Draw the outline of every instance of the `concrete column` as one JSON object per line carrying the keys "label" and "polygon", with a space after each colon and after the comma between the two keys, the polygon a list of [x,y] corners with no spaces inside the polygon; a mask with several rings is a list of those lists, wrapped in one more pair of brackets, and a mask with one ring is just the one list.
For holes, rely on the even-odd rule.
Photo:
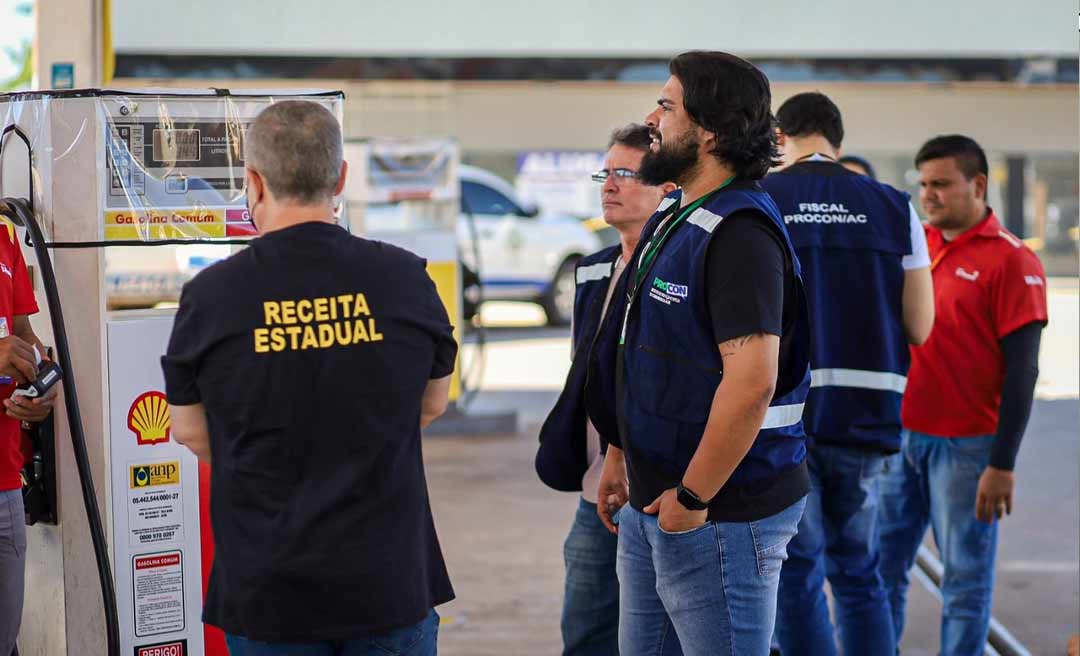
{"label": "concrete column", "polygon": [[34,89],[52,89],[53,64],[71,63],[74,67],[74,88],[97,87],[101,85],[103,66],[103,0],[36,0],[35,5],[36,30],[34,45],[36,60]]}
{"label": "concrete column", "polygon": [[[59,402],[56,409],[56,462],[58,506],[58,525],[36,525],[28,528],[26,598],[18,648],[23,656],[68,656],[105,653],[105,630],[100,587],[65,414]],[[53,64],[72,64],[74,88],[100,87],[102,80],[103,0],[36,0],[35,89],[53,89]],[[87,384],[96,391],[101,389],[101,347],[83,344],[100,336],[103,307],[102,290],[68,290],[63,299],[67,321],[84,321],[89,325],[79,329],[68,326],[77,365],[84,424],[87,429],[91,464],[107,536],[111,534],[106,489],[108,482],[102,433],[102,404]],[[59,279],[100,280],[101,253],[93,249],[52,255]],[[32,320],[37,333],[47,344],[51,338],[41,281],[35,276],[35,290],[43,312]]]}
{"label": "concrete column", "polygon": [[1021,155],[1009,155],[1006,159],[1007,173],[1005,210],[1003,219],[1006,229],[1021,238],[1026,238],[1025,214],[1026,176],[1027,158]]}

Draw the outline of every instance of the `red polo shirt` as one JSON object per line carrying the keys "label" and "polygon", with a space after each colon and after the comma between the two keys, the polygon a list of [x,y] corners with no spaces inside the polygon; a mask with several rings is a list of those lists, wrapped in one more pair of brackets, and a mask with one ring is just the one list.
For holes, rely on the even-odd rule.
{"label": "red polo shirt", "polygon": [[926,229],[933,274],[936,317],[930,338],[923,346],[911,347],[912,361],[902,408],[902,425],[911,430],[946,437],[987,435],[996,433],[1004,374],[1004,361],[999,342],[1003,337],[1030,322],[1047,322],[1046,277],[1041,261],[1019,238],[1004,229],[992,211],[986,219],[951,242],[946,242],[940,230],[928,225]]}
{"label": "red polo shirt", "polygon": [[[7,219],[0,218],[0,336],[12,335],[15,315],[28,315],[38,312],[38,307],[14,227]],[[0,491],[12,490],[21,488],[21,471],[24,457],[21,447],[21,425],[19,421],[8,416],[0,405]],[[17,386],[13,383],[0,386],[0,399],[7,399]]]}

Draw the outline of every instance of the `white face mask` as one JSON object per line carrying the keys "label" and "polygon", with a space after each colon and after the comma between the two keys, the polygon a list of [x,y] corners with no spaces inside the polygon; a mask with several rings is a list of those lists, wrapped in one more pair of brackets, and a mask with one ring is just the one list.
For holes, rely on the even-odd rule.
{"label": "white face mask", "polygon": [[252,185],[248,182],[245,192],[245,207],[247,211],[250,222],[258,229],[258,227],[255,221],[255,208],[258,204],[257,202],[252,206],[249,191]]}

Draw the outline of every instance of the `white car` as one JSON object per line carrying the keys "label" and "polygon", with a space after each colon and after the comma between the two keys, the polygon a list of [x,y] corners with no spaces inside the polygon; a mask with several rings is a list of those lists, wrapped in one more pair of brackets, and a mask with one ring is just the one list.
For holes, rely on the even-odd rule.
{"label": "white car", "polygon": [[228,257],[234,248],[227,244],[199,244],[185,245],[137,246],[113,246],[106,248],[106,272],[105,281],[108,309],[150,308],[156,305],[174,303],[178,301],[182,286],[202,269],[217,261]]}
{"label": "white car", "polygon": [[[464,165],[459,167],[461,211],[457,225],[458,241],[464,265],[478,274],[483,286],[483,299],[536,302],[542,306],[551,325],[567,325],[572,317],[575,288],[575,264],[579,258],[599,250],[602,245],[600,239],[577,219],[569,216],[541,213],[534,205],[521,201],[512,186],[497,175],[483,169]],[[479,250],[479,264],[475,255]],[[477,246],[474,250],[474,232]]]}

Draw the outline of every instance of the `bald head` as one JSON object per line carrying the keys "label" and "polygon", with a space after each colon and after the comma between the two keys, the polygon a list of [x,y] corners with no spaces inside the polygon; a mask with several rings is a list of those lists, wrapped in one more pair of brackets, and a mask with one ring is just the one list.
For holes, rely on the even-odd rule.
{"label": "bald head", "polygon": [[308,101],[280,101],[260,112],[245,134],[245,163],[260,174],[271,192],[280,201],[289,201],[300,204],[318,204],[330,201],[335,194],[342,172],[343,150],[341,129],[335,116],[321,105]]}

